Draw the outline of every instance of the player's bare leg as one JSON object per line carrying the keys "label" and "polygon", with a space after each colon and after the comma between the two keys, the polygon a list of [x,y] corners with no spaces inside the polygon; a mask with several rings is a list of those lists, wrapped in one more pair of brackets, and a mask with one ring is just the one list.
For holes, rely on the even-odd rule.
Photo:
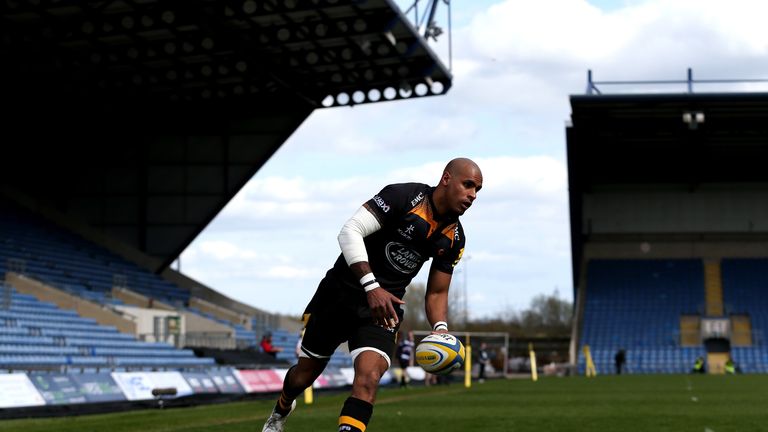
{"label": "player's bare leg", "polygon": [[284,380],[282,392],[272,412],[263,427],[262,432],[283,432],[288,415],[295,409],[296,403],[296,398],[315,381],[325,368],[327,361],[322,361],[310,358],[301,357],[297,364],[290,368]]}
{"label": "player's bare leg", "polygon": [[374,403],[380,379],[389,367],[387,360],[376,351],[363,351],[357,357],[354,364],[355,374],[351,396],[346,400],[339,418],[339,432],[359,432],[364,431],[371,417]]}

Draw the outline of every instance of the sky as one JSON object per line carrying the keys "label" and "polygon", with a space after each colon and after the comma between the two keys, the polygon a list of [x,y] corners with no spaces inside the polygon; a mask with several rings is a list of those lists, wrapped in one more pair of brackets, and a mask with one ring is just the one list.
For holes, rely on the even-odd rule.
{"label": "sky", "polygon": [[[270,312],[299,315],[340,252],[336,237],[343,223],[386,184],[413,181],[436,185],[447,161],[458,156],[473,158],[484,173],[484,185],[471,209],[461,218],[467,238],[465,255],[454,274],[451,292],[465,294],[471,318],[493,317],[526,309],[535,296],[557,294],[563,299],[573,301],[565,130],[570,114],[569,96],[585,94],[588,69],[596,81],[684,80],[690,67],[695,79],[768,79],[768,2],[760,0],[506,0],[454,0],[452,8],[452,88],[442,96],[316,110],[181,255],[181,271],[232,298]],[[685,84],[661,86],[601,86],[603,93],[638,92],[686,92]],[[448,66],[447,35],[429,44]],[[447,28],[446,5],[441,1],[437,16],[439,24]],[[696,85],[695,92],[720,91],[717,85]],[[736,90],[767,90],[758,84],[741,84]],[[426,282],[428,263],[413,282]],[[401,0],[397,2],[404,11],[412,2]]]}

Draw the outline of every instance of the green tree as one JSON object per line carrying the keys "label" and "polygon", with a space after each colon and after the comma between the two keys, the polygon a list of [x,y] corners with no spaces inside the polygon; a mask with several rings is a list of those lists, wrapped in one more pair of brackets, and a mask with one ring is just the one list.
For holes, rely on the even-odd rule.
{"label": "green tree", "polygon": [[571,326],[572,310],[572,304],[560,298],[559,294],[556,290],[552,295],[538,295],[532,299],[529,309],[522,312],[521,317],[521,328],[525,331],[536,333],[543,333],[552,336],[568,334]]}
{"label": "green tree", "polygon": [[539,295],[533,298],[528,309],[518,311],[510,308],[496,316],[476,319],[469,323],[467,330],[481,332],[507,332],[513,337],[566,337],[570,336],[572,313],[573,307],[571,303],[559,297],[559,293],[555,291],[552,295]]}

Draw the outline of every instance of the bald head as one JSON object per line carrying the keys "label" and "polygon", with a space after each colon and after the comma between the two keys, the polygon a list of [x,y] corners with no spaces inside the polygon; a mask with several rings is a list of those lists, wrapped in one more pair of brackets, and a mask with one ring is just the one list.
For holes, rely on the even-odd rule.
{"label": "bald head", "polygon": [[456,175],[457,173],[462,172],[466,170],[475,170],[482,175],[478,166],[475,162],[470,159],[466,158],[456,158],[448,162],[444,170],[444,174],[446,172],[452,175]]}
{"label": "bald head", "polygon": [[458,216],[464,213],[472,204],[476,197],[477,192],[482,188],[483,177],[479,167],[475,162],[467,158],[457,158],[452,160],[446,165],[439,183],[435,190],[434,201],[439,213],[447,215],[449,214]]}

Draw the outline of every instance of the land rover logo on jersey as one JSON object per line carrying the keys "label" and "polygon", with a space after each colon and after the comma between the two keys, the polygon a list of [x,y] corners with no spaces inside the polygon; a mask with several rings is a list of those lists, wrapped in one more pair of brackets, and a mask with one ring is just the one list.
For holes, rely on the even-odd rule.
{"label": "land rover logo on jersey", "polygon": [[397,270],[405,274],[411,274],[419,267],[422,262],[422,258],[420,254],[414,251],[408,247],[400,243],[394,242],[389,242],[386,247],[386,255],[391,265]]}

